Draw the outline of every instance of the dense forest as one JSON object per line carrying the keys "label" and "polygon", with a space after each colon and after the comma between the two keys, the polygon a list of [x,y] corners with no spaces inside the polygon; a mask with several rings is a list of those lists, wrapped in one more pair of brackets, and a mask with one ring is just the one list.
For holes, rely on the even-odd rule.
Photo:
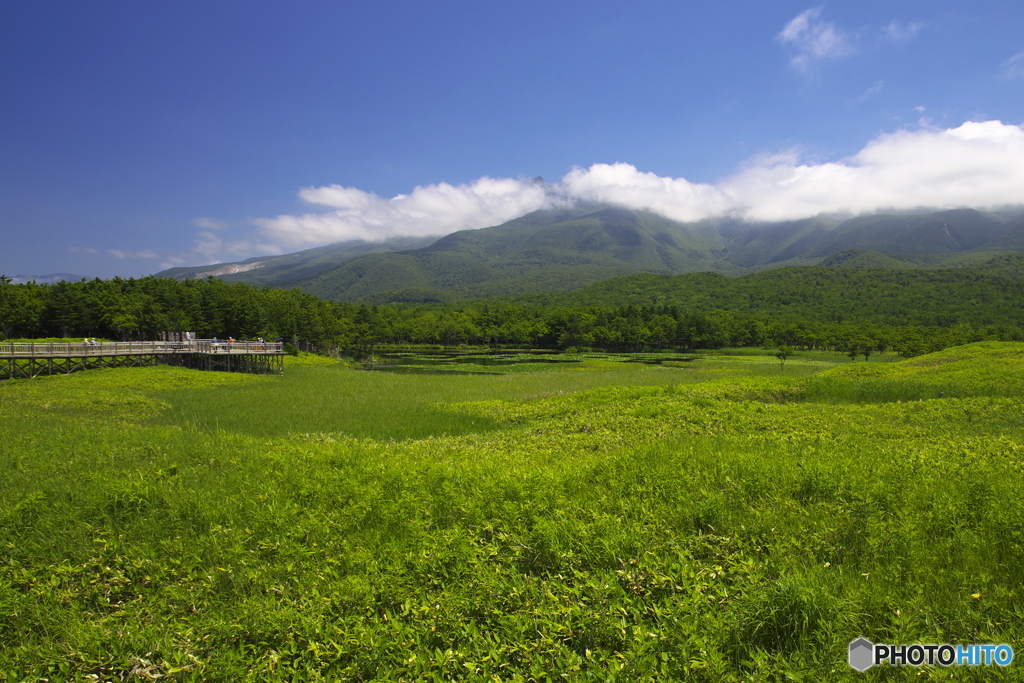
{"label": "dense forest", "polygon": [[608,280],[572,292],[556,295],[536,295],[507,300],[540,304],[583,305],[677,305],[686,309],[706,311],[720,309],[738,313],[758,315],[768,313],[773,317],[795,321],[843,322],[868,321],[878,324],[939,326],[944,327],[962,323],[974,325],[1024,325],[1024,280],[1024,255],[1010,254],[993,259],[982,267],[926,270],[813,267],[787,267],[733,278],[709,272],[672,276],[644,273]]}
{"label": "dense forest", "polygon": [[[870,281],[844,270],[831,269],[831,276],[804,280],[777,271],[755,292],[743,292],[743,306],[737,300],[736,280],[719,276],[703,277],[700,296],[687,296],[689,304],[665,303],[650,286],[676,279],[634,275],[618,285],[540,303],[488,301],[443,305],[375,306],[325,301],[297,290],[260,288],[213,279],[180,281],[156,277],[15,285],[0,277],[0,338],[97,337],[119,340],[150,339],[165,331],[191,330],[201,337],[282,338],[296,349],[361,356],[384,344],[474,345],[543,348],[596,348],[608,350],[678,349],[687,350],[742,346],[816,348],[860,355],[889,351],[911,356],[978,340],[1024,341],[1019,303],[1008,307],[1004,300],[1021,283],[976,277],[954,296],[942,297],[905,279],[880,277]],[[615,302],[635,298],[639,287],[649,305]],[[860,300],[875,301],[874,311],[860,311]],[[878,315],[889,308],[905,314]],[[595,292],[608,292],[601,304]],[[787,302],[804,302],[801,308]]]}
{"label": "dense forest", "polygon": [[147,277],[138,279],[87,280],[49,284],[12,284],[0,277],[0,338],[77,337],[100,337],[115,340],[153,339],[163,331],[193,331],[203,338],[234,336],[238,338],[277,337],[319,345],[340,336],[347,314],[343,308],[297,290],[261,289],[241,284],[229,285],[218,279],[179,281],[166,278]]}

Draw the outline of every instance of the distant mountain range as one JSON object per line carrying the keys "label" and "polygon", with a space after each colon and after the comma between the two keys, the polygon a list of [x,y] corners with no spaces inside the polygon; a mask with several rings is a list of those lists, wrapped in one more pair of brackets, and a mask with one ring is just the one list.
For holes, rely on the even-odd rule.
{"label": "distant mountain range", "polygon": [[260,285],[281,286],[282,282],[286,283],[305,280],[354,258],[367,254],[415,249],[426,246],[436,241],[437,236],[429,237],[399,237],[378,243],[359,240],[344,241],[289,254],[252,258],[239,262],[193,267],[176,267],[159,272],[157,276],[181,280],[199,278],[214,277]]}
{"label": "distant mountain range", "polygon": [[572,291],[606,279],[639,273],[678,274],[709,271],[732,276],[791,265],[892,269],[962,267],[980,264],[1006,252],[1024,251],[1024,214],[992,213],[966,209],[914,214],[862,216],[846,220],[824,217],[773,223],[750,223],[726,218],[683,224],[646,211],[591,205],[567,209],[538,211],[495,227],[456,232],[440,238],[398,238],[379,243],[358,241],[344,242],[290,254],[195,268],[173,268],[157,275],[182,279],[214,275],[228,281],[276,287],[296,287],[320,297],[339,301],[390,302],[448,301],[491,296]]}

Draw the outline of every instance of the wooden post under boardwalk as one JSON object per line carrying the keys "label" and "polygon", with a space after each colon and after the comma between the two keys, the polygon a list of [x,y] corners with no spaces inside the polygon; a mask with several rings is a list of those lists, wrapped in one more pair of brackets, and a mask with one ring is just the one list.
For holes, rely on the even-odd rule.
{"label": "wooden post under boardwalk", "polygon": [[67,374],[81,370],[104,367],[136,367],[164,364],[206,370],[268,374],[283,374],[283,344],[279,342],[237,341],[230,342],[179,338],[174,340],[131,342],[99,342],[92,344],[84,342],[38,343],[0,342],[0,379],[32,378],[40,375]]}

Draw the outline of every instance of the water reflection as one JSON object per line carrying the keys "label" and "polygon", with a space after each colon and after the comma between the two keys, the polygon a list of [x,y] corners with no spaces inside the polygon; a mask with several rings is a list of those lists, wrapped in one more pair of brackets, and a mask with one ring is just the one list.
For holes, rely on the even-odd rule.
{"label": "water reflection", "polygon": [[695,356],[677,356],[673,355],[596,353],[590,354],[565,354],[558,351],[540,350],[494,352],[482,351],[417,351],[382,353],[377,355],[377,361],[364,364],[367,370],[413,374],[471,374],[492,375],[505,373],[456,369],[456,366],[474,365],[482,368],[531,364],[579,364],[586,360],[601,360],[628,363],[638,363],[660,365],[667,362],[686,363],[696,360]]}

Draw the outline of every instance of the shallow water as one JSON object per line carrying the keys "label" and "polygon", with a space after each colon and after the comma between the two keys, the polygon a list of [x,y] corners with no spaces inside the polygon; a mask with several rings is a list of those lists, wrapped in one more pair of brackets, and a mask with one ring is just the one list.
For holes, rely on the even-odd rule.
{"label": "shallow water", "polygon": [[665,362],[692,362],[696,357],[621,353],[565,354],[557,351],[532,350],[515,352],[476,352],[426,351],[387,353],[377,355],[381,362],[366,366],[367,370],[415,374],[480,374],[491,375],[504,373],[455,369],[455,366],[474,365],[484,367],[506,367],[521,364],[580,364],[586,360],[598,360],[659,365]]}

